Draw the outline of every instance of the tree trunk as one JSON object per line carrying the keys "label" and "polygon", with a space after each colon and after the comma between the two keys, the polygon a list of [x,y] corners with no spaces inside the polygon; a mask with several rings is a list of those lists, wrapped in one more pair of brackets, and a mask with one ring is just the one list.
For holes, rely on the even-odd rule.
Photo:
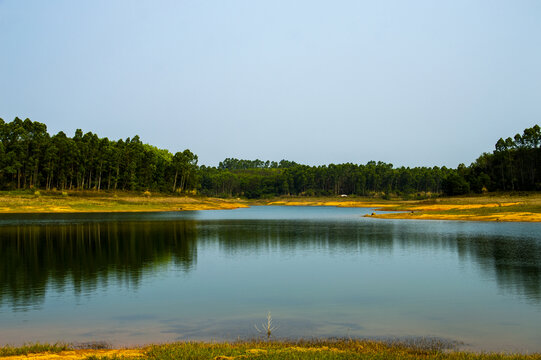
{"label": "tree trunk", "polygon": [[183,175],[181,177],[180,190],[183,191],[184,191],[185,183],[186,176],[183,172]]}
{"label": "tree trunk", "polygon": [[33,183],[36,188],[39,188],[38,177],[38,170],[39,164],[37,161],[35,166],[34,173]]}
{"label": "tree trunk", "polygon": [[176,170],[175,176],[174,178],[173,191],[174,193],[176,189],[176,185],[178,174],[178,170]]}
{"label": "tree trunk", "polygon": [[116,173],[116,177],[115,179],[114,190],[118,189],[117,188],[118,182],[119,170],[119,166],[117,166]]}

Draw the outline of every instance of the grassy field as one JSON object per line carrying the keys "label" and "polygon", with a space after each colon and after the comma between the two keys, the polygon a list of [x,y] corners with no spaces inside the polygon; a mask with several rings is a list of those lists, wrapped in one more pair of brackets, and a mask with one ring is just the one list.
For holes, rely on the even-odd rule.
{"label": "grassy field", "polygon": [[106,192],[88,191],[57,192],[0,192],[0,213],[60,213],[83,212],[129,212],[231,209],[256,205],[319,206],[356,207],[368,207],[376,210],[368,217],[379,218],[444,220],[495,221],[512,221],[541,222],[541,193],[493,194],[458,197],[445,197],[423,200],[388,200],[358,197],[283,197],[267,200],[224,199],[199,196],[176,196],[170,195],[128,192]]}
{"label": "grassy field", "polygon": [[64,351],[71,350],[67,344],[41,344],[38,343],[34,344],[30,344],[19,347],[6,346],[0,347],[0,357],[25,356],[29,354],[40,353],[46,353],[55,354],[60,353]]}
{"label": "grassy field", "polygon": [[[380,218],[438,220],[494,221],[506,221],[541,222],[541,193],[521,193],[519,194],[491,194],[474,196],[454,197],[446,197],[423,200],[380,200],[350,197],[346,198],[283,198],[266,201],[266,205],[316,206],[372,207],[376,210],[367,217]],[[380,213],[379,211],[391,211],[391,213]]]}
{"label": "grassy field", "polygon": [[136,212],[159,211],[205,210],[216,209],[231,209],[248,206],[246,202],[241,200],[221,199],[204,197],[170,196],[159,194],[149,194],[125,192],[99,192],[91,191],[81,192],[77,191],[67,192],[41,192],[36,193],[16,192],[0,192],[0,213],[62,213],[85,212]]}
{"label": "grassy field", "polygon": [[323,360],[340,359],[364,359],[368,360],[391,359],[400,359],[483,360],[497,359],[502,360],[528,359],[535,360],[541,359],[541,354],[476,353],[447,350],[437,342],[419,343],[390,343],[361,340],[321,340],[292,342],[274,341],[267,342],[259,341],[247,341],[231,343],[180,342],[168,344],[152,345],[140,348],[126,349],[61,349],[56,345],[47,350],[45,345],[38,345],[45,349],[35,353],[26,351],[33,346],[22,348],[0,348],[0,356],[7,360],[20,360],[27,359],[42,360],[65,359],[138,359],[168,360],[177,359],[208,359],[221,360],[244,359],[319,359]]}
{"label": "grassy field", "polygon": [[480,196],[443,198],[421,201],[410,204],[402,204],[392,207],[382,208],[381,210],[401,211],[396,213],[384,214],[380,214],[376,213],[375,217],[384,218],[448,220],[483,221],[537,222],[541,222],[541,194],[527,193],[514,195],[498,194]]}

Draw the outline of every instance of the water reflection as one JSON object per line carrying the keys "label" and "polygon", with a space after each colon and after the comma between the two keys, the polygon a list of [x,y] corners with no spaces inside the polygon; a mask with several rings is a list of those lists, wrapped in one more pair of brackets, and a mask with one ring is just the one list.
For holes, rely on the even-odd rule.
{"label": "water reflection", "polygon": [[[68,223],[69,217],[62,223],[47,221],[4,225],[0,227],[0,305],[7,305],[15,311],[43,303],[49,288],[61,293],[68,287],[78,294],[90,293],[100,287],[117,286],[138,287],[145,273],[158,272],[169,266],[188,272],[194,269],[198,254],[218,246],[218,251],[229,256],[270,254],[277,253],[281,256],[292,256],[311,253],[324,253],[329,255],[372,253],[376,256],[392,256],[395,251],[402,251],[421,262],[427,249],[458,256],[462,262],[476,264],[484,277],[496,282],[503,291],[524,298],[537,304],[541,303],[541,241],[534,236],[501,235],[502,231],[480,231],[474,227],[463,230],[454,223],[422,223],[399,221],[364,221],[359,219],[344,221],[274,220],[250,220],[198,219],[194,217],[180,220],[166,214],[167,220],[160,220],[159,216],[153,215],[153,221],[135,221],[131,219],[99,221],[99,217],[89,222]],[[513,225],[497,224],[502,228]]]}
{"label": "water reflection", "polygon": [[[504,291],[541,304],[541,239],[529,235],[501,236],[498,231],[487,233],[483,231],[457,231],[454,223],[429,224],[409,224],[403,221],[393,222],[351,222],[263,221],[246,222],[228,221],[215,222],[211,221],[199,223],[198,240],[201,245],[218,242],[221,251],[233,256],[241,254],[258,254],[276,251],[289,256],[297,251],[327,252],[331,254],[371,252],[391,255],[395,249],[401,249],[409,253],[418,253],[427,249],[457,254],[462,262],[472,262],[477,265],[486,278],[496,281],[499,287]],[[494,224],[500,226],[516,226],[516,224]],[[481,228],[487,224],[478,224]],[[421,262],[423,256],[418,255]]]}
{"label": "water reflection", "polygon": [[496,280],[498,285],[503,291],[523,297],[541,304],[541,240],[496,236],[477,236],[473,238],[465,236],[459,236],[456,240],[457,250],[462,260],[467,261],[473,260],[487,277]]}
{"label": "water reflection", "polygon": [[202,221],[198,227],[198,241],[203,245],[218,241],[221,250],[231,255],[251,253],[256,254],[265,253],[271,250],[279,251],[283,254],[293,254],[297,251],[327,251],[333,253],[347,253],[365,250],[370,251],[377,250],[392,253],[394,242],[394,227],[380,224],[361,224],[353,222],[340,222],[286,221],[266,220],[260,221],[254,220],[249,222],[227,221]]}
{"label": "water reflection", "polygon": [[62,291],[68,286],[73,288],[75,294],[92,292],[100,285],[106,288],[111,280],[115,285],[137,287],[144,271],[150,271],[161,266],[171,264],[184,271],[188,271],[194,266],[197,256],[195,224],[192,220],[175,222],[109,222],[99,223],[27,225],[4,226],[0,228],[0,305],[7,303],[15,310],[38,304],[43,302],[47,288],[51,287],[57,291]]}

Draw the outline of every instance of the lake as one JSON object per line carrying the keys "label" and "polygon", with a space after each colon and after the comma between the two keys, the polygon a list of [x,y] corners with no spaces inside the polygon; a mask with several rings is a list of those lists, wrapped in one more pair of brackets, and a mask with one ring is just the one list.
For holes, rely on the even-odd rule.
{"label": "lake", "polygon": [[269,310],[277,329],[272,334],[278,338],[348,337],[391,338],[433,337],[462,342],[465,349],[499,351],[541,352],[541,224],[397,220],[363,218],[371,209],[355,208],[258,206],[234,210],[153,213],[0,215],[0,344],[21,344],[25,342],[73,342],[106,341],[116,345],[129,345],[180,340],[231,340],[259,337],[254,325],[261,326]]}

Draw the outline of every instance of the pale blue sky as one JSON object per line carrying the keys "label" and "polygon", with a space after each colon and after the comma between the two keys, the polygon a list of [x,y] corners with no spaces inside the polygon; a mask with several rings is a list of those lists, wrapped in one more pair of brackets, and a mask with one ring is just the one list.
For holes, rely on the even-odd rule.
{"label": "pale blue sky", "polygon": [[499,137],[511,136],[541,121],[541,2],[536,0],[362,1],[236,1],[0,0],[0,117],[9,122],[16,116],[46,123],[51,134],[62,130],[71,135],[77,127],[115,140],[139,134],[143,141],[174,152],[188,148],[199,155],[201,164],[215,165],[225,157],[279,160],[283,158],[307,164],[319,164],[381,160],[399,166],[455,166],[462,162],[468,164],[484,151],[491,151]]}

